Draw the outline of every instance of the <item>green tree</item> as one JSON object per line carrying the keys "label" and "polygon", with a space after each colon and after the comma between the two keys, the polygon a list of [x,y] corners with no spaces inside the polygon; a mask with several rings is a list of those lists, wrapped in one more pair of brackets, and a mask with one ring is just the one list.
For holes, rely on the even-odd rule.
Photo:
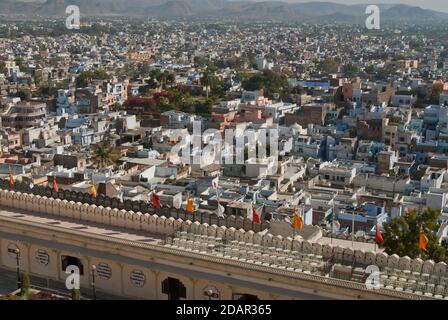
{"label": "green tree", "polygon": [[384,67],[379,69],[378,70],[376,76],[377,80],[383,80],[388,78],[396,74],[398,69],[398,65],[395,63],[393,63],[389,62],[391,63],[386,63]]}
{"label": "green tree", "polygon": [[448,238],[446,238],[442,240],[441,245],[445,250],[447,250],[448,253]]}
{"label": "green tree", "polygon": [[170,101],[168,97],[167,97],[162,96],[157,99],[158,103],[158,106],[160,109],[165,111],[171,109]]}
{"label": "green tree", "polygon": [[117,102],[116,102],[112,105],[111,110],[116,111],[120,111],[124,110],[124,109],[123,105]]}
{"label": "green tree", "polygon": [[350,78],[356,76],[359,70],[356,66],[350,63],[350,64],[345,65],[343,71],[346,76]]}
{"label": "green tree", "polygon": [[182,107],[186,100],[186,95],[176,90],[174,90],[170,89],[168,92],[168,97],[170,104],[174,110],[181,110]]}
{"label": "green tree", "polygon": [[116,130],[118,134],[120,134],[124,132],[125,130],[125,124],[123,119],[119,118],[116,123]]}
{"label": "green tree", "polygon": [[82,72],[76,79],[76,83],[77,87],[85,87],[89,85],[90,81],[95,80],[104,80],[109,79],[109,77],[107,73],[103,70],[96,70],[94,71],[90,71]]}
{"label": "green tree", "polygon": [[[428,208],[424,210],[415,210],[406,215],[392,219],[390,222],[384,224],[384,232],[383,236],[385,241],[383,245],[387,254],[396,254],[400,256],[408,256],[412,258],[417,258],[421,254],[422,259],[431,259],[437,262],[442,261],[447,262],[448,254],[447,250],[439,244],[436,234],[439,226],[437,222],[441,212]],[[423,224],[423,231],[429,240],[426,252],[420,252],[419,247],[420,229]]]}
{"label": "green tree", "polygon": [[30,287],[30,281],[28,273],[22,273],[21,278],[21,290],[20,292],[21,296],[25,296],[28,294]]}
{"label": "green tree", "polygon": [[119,156],[115,150],[115,148],[107,141],[103,141],[101,142],[96,144],[93,148],[92,153],[91,155],[94,162],[94,165],[98,168],[104,168],[114,164],[119,158]]}
{"label": "green tree", "polygon": [[210,66],[209,66],[202,72],[202,76],[200,79],[201,84],[206,87],[206,95],[208,99],[210,91],[211,90],[212,92],[218,81],[215,75],[215,68]]}
{"label": "green tree", "polygon": [[242,87],[246,90],[252,91],[257,90],[263,89],[266,96],[272,97],[275,92],[281,94],[287,92],[291,89],[286,76],[269,70],[265,70],[261,73],[258,73],[242,81]]}
{"label": "green tree", "polygon": [[19,69],[23,71],[24,66],[23,62],[24,64],[24,62],[23,58],[19,57],[18,57],[14,59],[14,61],[17,67],[18,65]]}
{"label": "green tree", "polygon": [[19,91],[14,94],[13,95],[14,97],[18,97],[22,100],[26,100],[27,96],[27,93],[23,91]]}
{"label": "green tree", "polygon": [[370,65],[366,66],[364,70],[367,74],[372,73],[375,71],[375,67],[373,65]]}
{"label": "green tree", "polygon": [[213,97],[208,99],[205,102],[197,104],[195,110],[196,113],[202,115],[210,115],[212,112],[212,105],[215,104],[216,104],[216,98]]}
{"label": "green tree", "polygon": [[0,74],[5,74],[7,70],[6,69],[6,65],[4,61],[0,61]]}
{"label": "green tree", "polygon": [[152,88],[154,88],[161,87],[162,89],[168,85],[169,85],[173,84],[175,79],[174,74],[170,73],[171,72],[165,71],[163,72],[158,69],[154,69],[149,72],[150,79],[148,85]]}
{"label": "green tree", "polygon": [[318,64],[317,68],[321,71],[325,73],[334,73],[338,72],[339,66],[339,64],[332,58],[328,58]]}
{"label": "green tree", "polygon": [[73,289],[71,292],[71,299],[74,300],[81,300],[80,290],[76,289]]}
{"label": "green tree", "polygon": [[435,104],[439,104],[440,98],[440,96],[443,90],[443,84],[437,83],[438,84],[434,84],[432,90],[430,98],[430,103]]}

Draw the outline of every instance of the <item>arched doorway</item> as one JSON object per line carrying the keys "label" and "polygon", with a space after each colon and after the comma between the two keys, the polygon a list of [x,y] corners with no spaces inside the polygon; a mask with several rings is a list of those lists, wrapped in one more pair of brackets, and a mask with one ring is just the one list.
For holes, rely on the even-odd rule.
{"label": "arched doorway", "polygon": [[186,298],[186,289],[182,282],[178,279],[177,279],[169,277],[163,281],[162,284],[162,293],[167,294],[168,296],[168,300],[180,300],[180,298]]}
{"label": "arched doorway", "polygon": [[81,260],[79,258],[75,257],[62,255],[61,258],[61,267],[64,272],[67,270],[67,267],[73,265],[78,267],[79,269],[80,275],[84,275],[83,264]]}
{"label": "arched doorway", "polygon": [[259,300],[259,299],[256,295],[246,294],[233,294],[233,300]]}

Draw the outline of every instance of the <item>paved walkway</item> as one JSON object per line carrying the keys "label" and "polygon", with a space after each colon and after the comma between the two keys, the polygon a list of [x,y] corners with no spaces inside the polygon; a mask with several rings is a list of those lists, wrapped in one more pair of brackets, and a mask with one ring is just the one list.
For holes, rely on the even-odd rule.
{"label": "paved walkway", "polygon": [[62,229],[77,230],[94,234],[99,235],[114,237],[122,239],[146,243],[158,244],[162,242],[162,236],[140,231],[96,223],[95,222],[72,219],[66,217],[52,216],[48,214],[30,213],[20,209],[0,208],[0,218],[3,217],[12,218],[18,221],[32,222],[52,226],[56,226]]}
{"label": "paved walkway", "polygon": [[373,251],[379,253],[384,251],[385,250],[377,247],[374,243],[360,242],[354,241],[352,247],[352,241],[350,240],[339,239],[335,238],[331,239],[330,237],[323,237],[316,241],[316,242],[321,244],[323,245],[332,243],[335,246],[340,246],[346,248],[353,248],[351,249],[356,250]]}

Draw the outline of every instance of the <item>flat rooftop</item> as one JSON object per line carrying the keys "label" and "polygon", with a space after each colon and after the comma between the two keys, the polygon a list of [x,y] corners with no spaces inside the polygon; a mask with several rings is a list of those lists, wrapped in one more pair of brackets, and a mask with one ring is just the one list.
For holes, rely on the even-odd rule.
{"label": "flat rooftop", "polygon": [[320,239],[315,242],[325,245],[331,243],[335,246],[340,246],[344,248],[350,248],[354,250],[358,250],[371,251],[378,253],[383,252],[384,250],[380,248],[373,243],[361,242],[357,242],[356,239],[353,243],[353,248],[352,245],[352,241],[350,240],[339,239],[335,238],[331,239],[330,237],[321,237]]}

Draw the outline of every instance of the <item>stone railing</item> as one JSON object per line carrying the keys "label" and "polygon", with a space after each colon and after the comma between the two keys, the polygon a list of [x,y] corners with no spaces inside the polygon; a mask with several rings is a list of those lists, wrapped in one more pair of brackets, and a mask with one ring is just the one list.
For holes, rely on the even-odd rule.
{"label": "stone railing", "polygon": [[[226,265],[241,268],[245,270],[254,271],[254,274],[262,274],[268,277],[277,275],[284,276],[295,279],[330,285],[337,287],[355,290],[366,293],[371,293],[381,296],[389,296],[390,298],[407,299],[416,299],[425,300],[430,298],[404,292],[399,292],[383,288],[376,290],[370,290],[363,284],[350,281],[311,274],[302,273],[260,265],[256,265],[247,262],[219,257],[206,254],[188,251],[177,248],[163,246],[150,243],[138,242],[105,235],[94,234],[81,230],[74,230],[66,229],[63,233],[69,233],[75,236],[80,234],[84,237],[99,241],[106,241],[109,243],[114,243],[140,249],[148,249],[163,254],[171,254],[188,258],[192,258],[198,262],[204,261],[208,263],[212,262],[218,265]],[[45,225],[34,222],[26,221],[27,225],[33,226],[39,228],[43,227],[47,230],[52,230],[56,232],[61,231],[58,227],[51,225]],[[5,218],[5,221],[16,222],[15,218]]]}
{"label": "stone railing", "polygon": [[169,218],[172,217],[176,219],[188,220],[201,223],[215,224],[219,226],[223,225],[229,228],[232,227],[239,229],[259,231],[268,229],[270,224],[269,221],[265,221],[261,224],[253,224],[248,218],[239,216],[228,215],[224,218],[219,218],[215,213],[208,210],[198,210],[193,213],[188,212],[182,209],[177,209],[166,206],[159,208],[154,208],[146,201],[141,201],[127,200],[121,201],[115,197],[109,197],[102,195],[95,197],[88,193],[60,189],[58,193],[50,187],[40,186],[35,186],[31,189],[29,184],[17,181],[13,186],[10,186],[9,181],[4,179],[0,181],[0,189],[14,191],[44,197],[63,200],[83,204],[100,206],[107,208],[129,211],[139,212],[143,214],[155,214]]}
{"label": "stone railing", "polygon": [[192,233],[218,237],[230,241],[246,242],[265,246],[320,255],[325,259],[344,264],[365,266],[376,265],[381,268],[385,267],[429,274],[448,275],[447,265],[443,262],[436,263],[431,260],[424,261],[418,258],[400,257],[396,254],[390,255],[384,252],[380,253],[336,246],[330,244],[324,245],[296,238],[277,236],[264,232],[247,231],[242,228],[220,226],[213,224],[203,223],[146,213],[129,211],[122,209],[100,206],[72,201],[50,198],[43,196],[6,190],[0,190],[0,206],[57,217],[102,224],[113,227],[120,227],[132,230],[160,234],[164,236],[171,236],[177,231],[186,231]]}

